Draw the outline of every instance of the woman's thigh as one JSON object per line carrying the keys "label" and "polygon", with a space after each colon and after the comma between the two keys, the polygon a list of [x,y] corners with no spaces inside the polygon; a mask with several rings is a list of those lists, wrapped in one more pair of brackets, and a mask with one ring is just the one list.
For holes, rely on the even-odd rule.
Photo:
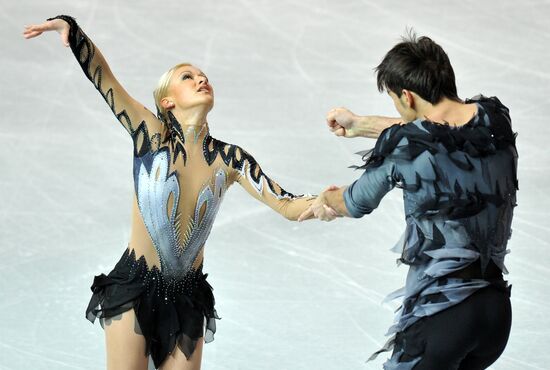
{"label": "woman's thigh", "polygon": [[167,357],[162,364],[159,369],[162,370],[200,370],[201,366],[202,352],[204,340],[201,337],[197,342],[196,346],[193,353],[189,359],[186,358],[185,354],[176,346],[173,353]]}
{"label": "woman's thigh", "polygon": [[145,352],[146,347],[145,338],[141,334],[134,310],[131,309],[118,316],[104,320],[104,325],[106,342],[107,362],[107,370],[147,370],[148,362],[148,358]]}

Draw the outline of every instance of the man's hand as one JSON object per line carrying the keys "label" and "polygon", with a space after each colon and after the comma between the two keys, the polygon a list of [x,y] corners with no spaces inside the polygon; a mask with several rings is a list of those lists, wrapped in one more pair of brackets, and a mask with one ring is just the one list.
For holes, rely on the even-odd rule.
{"label": "man's hand", "polygon": [[370,115],[366,116],[360,116],[356,115],[347,109],[342,107],[338,108],[334,108],[327,113],[326,119],[329,130],[337,136],[349,138],[357,137],[378,138],[381,132],[387,128],[395,124],[402,124],[403,122],[402,118],[392,117],[387,117]]}
{"label": "man's hand", "polygon": [[360,136],[360,134],[357,129],[357,124],[356,123],[359,117],[354,114],[346,108],[341,107],[339,108],[335,108],[331,110],[327,113],[326,119],[329,130],[337,136],[341,136],[350,138]]}
{"label": "man's hand", "polygon": [[338,187],[333,185],[329,187],[319,195],[308,209],[302,213],[298,219],[299,222],[309,219],[313,216],[318,219],[324,221],[331,221],[338,217],[342,217],[340,214],[326,204],[326,199],[324,194],[329,191],[333,191],[339,189]]}

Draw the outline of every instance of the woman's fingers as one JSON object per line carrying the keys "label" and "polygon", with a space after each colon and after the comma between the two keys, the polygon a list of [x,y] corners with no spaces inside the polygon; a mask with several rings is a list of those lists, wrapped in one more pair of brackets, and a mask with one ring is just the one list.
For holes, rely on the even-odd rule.
{"label": "woman's fingers", "polygon": [[52,30],[54,29],[50,23],[52,22],[46,22],[38,25],[34,25],[26,26],[26,30],[36,32],[36,31],[41,32]]}
{"label": "woman's fingers", "polygon": [[311,206],[299,216],[298,221],[300,222],[308,219],[314,216],[316,218],[322,221],[331,221],[338,217],[342,217],[335,210],[328,206],[323,204],[323,205],[315,207],[316,206]]}
{"label": "woman's fingers", "polygon": [[41,24],[27,25],[24,30],[23,35],[26,39],[33,38],[39,36],[44,32],[51,31],[55,31],[59,32],[61,36],[62,42],[65,46],[69,46],[69,40],[68,42],[69,32],[69,27],[67,23],[63,20],[55,19],[57,20],[48,21]]}
{"label": "woman's fingers", "polygon": [[314,213],[315,217],[322,221],[333,221],[336,216],[336,215],[335,211],[331,208],[324,204],[322,206],[315,208],[314,209]]}
{"label": "woman's fingers", "polygon": [[301,222],[310,218],[310,217],[314,215],[314,213],[312,209],[312,207],[310,207],[300,215],[298,219],[298,222]]}
{"label": "woman's fingers", "polygon": [[332,209],[332,208],[326,205],[323,205],[324,210],[323,219],[321,220],[327,221],[331,221],[335,219],[337,215],[336,211]]}
{"label": "woman's fingers", "polygon": [[42,34],[47,29],[42,25],[30,25],[25,27],[23,34],[26,39],[33,38]]}
{"label": "woman's fingers", "polygon": [[28,39],[36,37],[42,34],[42,32],[36,31],[25,31],[23,34],[24,38]]}

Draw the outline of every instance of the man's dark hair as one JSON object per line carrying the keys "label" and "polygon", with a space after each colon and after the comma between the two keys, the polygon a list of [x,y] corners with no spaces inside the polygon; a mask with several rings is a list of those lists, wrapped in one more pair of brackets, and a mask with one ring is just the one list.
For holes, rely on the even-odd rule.
{"label": "man's dark hair", "polygon": [[447,54],[441,47],[429,38],[425,36],[418,38],[414,32],[409,31],[407,36],[403,37],[401,42],[396,45],[387,53],[382,61],[375,69],[377,73],[377,85],[380,92],[386,90],[394,92],[400,98],[403,88],[416,93],[425,100],[433,104],[439,103],[443,97],[453,100],[459,100],[456,87],[454,72]]}

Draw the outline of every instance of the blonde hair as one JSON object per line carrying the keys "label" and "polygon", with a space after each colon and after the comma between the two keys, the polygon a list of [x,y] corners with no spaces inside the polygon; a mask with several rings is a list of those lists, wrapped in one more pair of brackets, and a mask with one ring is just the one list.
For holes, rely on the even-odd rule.
{"label": "blonde hair", "polygon": [[174,66],[164,73],[160,78],[157,84],[157,88],[153,92],[155,103],[157,110],[157,115],[160,120],[164,122],[168,122],[167,111],[161,104],[161,100],[168,95],[168,90],[173,73],[179,68],[185,66],[193,66],[189,63],[181,63]]}

